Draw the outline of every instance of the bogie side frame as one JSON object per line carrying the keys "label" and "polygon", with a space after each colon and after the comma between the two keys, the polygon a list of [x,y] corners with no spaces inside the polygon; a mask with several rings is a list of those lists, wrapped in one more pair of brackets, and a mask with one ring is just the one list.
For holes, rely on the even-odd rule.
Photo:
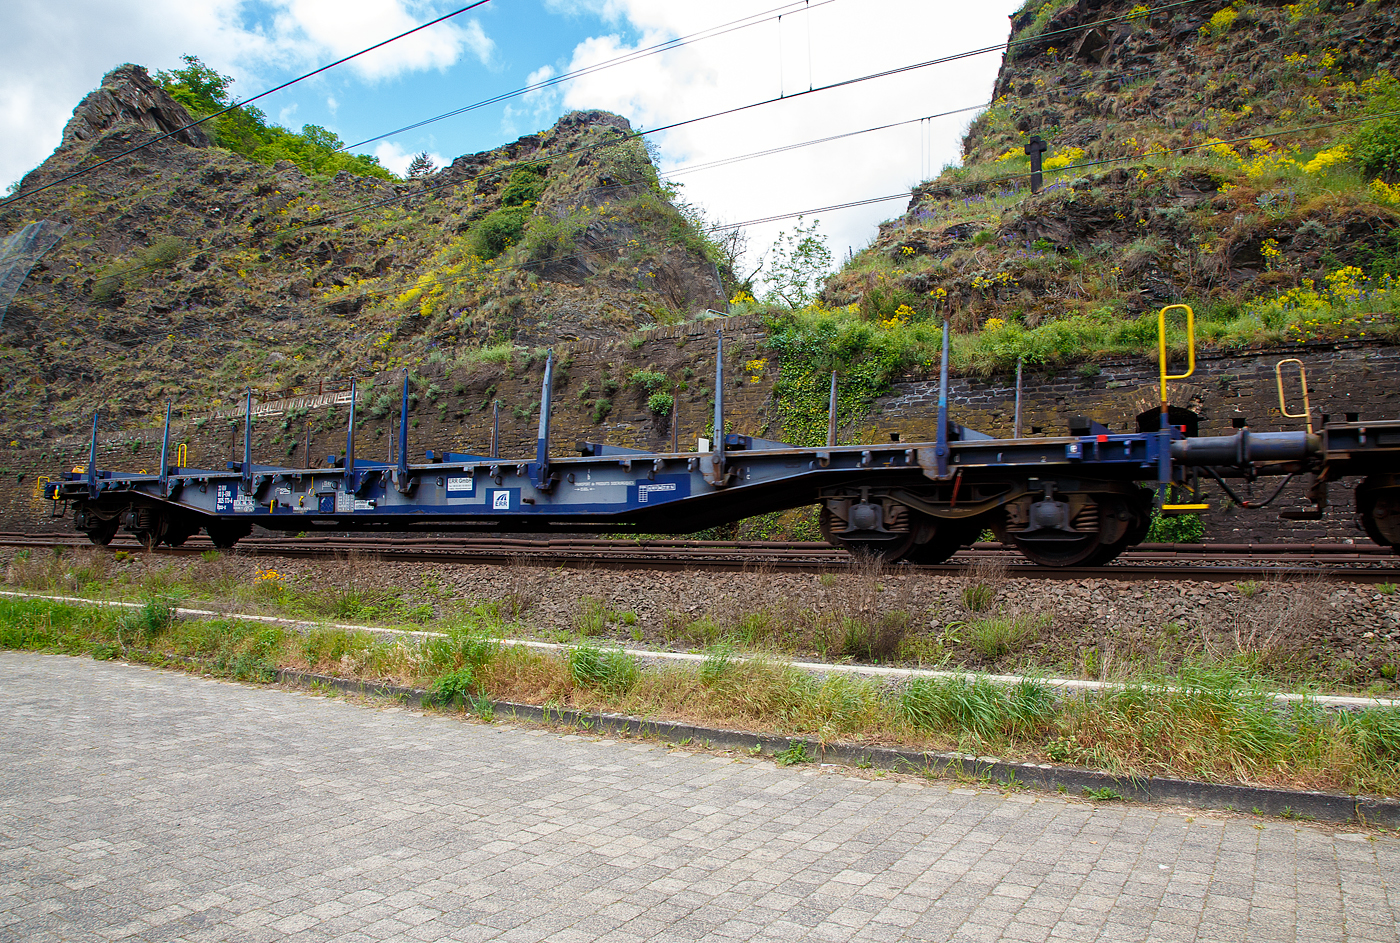
{"label": "bogie side frame", "polygon": [[1169,375],[1165,335],[1166,308],[1160,312],[1161,425],[1155,432],[1116,433],[1096,423],[1076,420],[1067,436],[997,439],[949,420],[948,327],[944,326],[936,439],[929,442],[839,446],[835,440],[836,378],[833,374],[827,444],[816,449],[724,432],[723,336],[718,332],[713,441],[701,439],[695,452],[678,451],[674,425],[670,452],[654,452],[581,442],[578,456],[552,456],[550,445],[553,354],[546,363],[535,457],[502,459],[494,432],[490,455],[427,452],[423,463],[408,463],[408,378],[405,374],[395,457],[388,462],[356,459],[353,386],[345,452],[322,467],[295,468],[255,464],[251,453],[251,392],[247,394],[242,460],[214,470],[171,463],[168,406],[158,474],[130,474],[97,468],[97,416],[87,465],[44,485],[59,517],[71,506],[75,527],[103,545],[123,529],[147,544],[179,545],[202,528],[218,547],[230,547],[257,526],[280,531],[686,533],[763,513],[819,504],[822,533],[832,544],[892,561],[940,563],[990,529],[1032,561],[1047,566],[1102,565],[1145,538],[1152,515],[1206,511],[1200,480],[1214,481],[1225,499],[1247,509],[1272,503],[1240,498],[1228,480],[1308,476],[1313,509],[1290,516],[1316,516],[1326,504],[1328,483],[1344,476],[1364,476],[1355,498],[1361,524],[1373,541],[1394,547],[1400,540],[1400,420],[1329,424],[1314,432],[1301,363],[1304,412],[1289,413],[1281,362],[1278,373],[1281,412],[1308,421],[1305,430],[1193,438],[1169,422],[1168,383],[1194,371],[1193,313],[1186,307],[1190,356],[1187,373]]}

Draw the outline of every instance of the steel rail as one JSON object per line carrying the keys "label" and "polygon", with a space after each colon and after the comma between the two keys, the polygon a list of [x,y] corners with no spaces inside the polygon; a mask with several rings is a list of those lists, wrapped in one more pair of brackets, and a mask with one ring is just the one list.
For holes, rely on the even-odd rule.
{"label": "steel rail", "polygon": [[[350,538],[320,535],[302,538],[246,538],[234,552],[250,556],[320,559],[359,554],[404,562],[548,565],[598,569],[624,569],[821,572],[850,566],[851,556],[824,543],[560,538],[551,539],[458,537],[401,539],[386,537]],[[1112,565],[1096,567],[1043,567],[1023,561],[1018,554],[997,544],[976,544],[942,565],[893,564],[894,572],[955,575],[979,560],[1004,560],[1009,577],[1043,579],[1171,580],[1221,582],[1261,579],[1324,579],[1363,583],[1400,582],[1400,557],[1387,547],[1332,543],[1328,544],[1202,545],[1146,544],[1124,554]],[[0,534],[0,547],[71,548],[91,545],[80,536],[65,534]],[[206,539],[194,538],[180,548],[159,547],[155,552],[174,555],[204,553],[214,548]],[[145,548],[135,540],[115,539],[109,549],[141,553]]]}

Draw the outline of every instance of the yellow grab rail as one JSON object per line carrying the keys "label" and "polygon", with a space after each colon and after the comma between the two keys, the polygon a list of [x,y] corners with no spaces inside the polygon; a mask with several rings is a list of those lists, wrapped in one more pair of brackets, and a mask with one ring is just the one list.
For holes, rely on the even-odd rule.
{"label": "yellow grab rail", "polygon": [[187,459],[187,443],[180,443],[177,448],[176,459],[175,466],[183,468],[188,466]]}
{"label": "yellow grab rail", "polygon": [[[1306,378],[1305,366],[1299,358],[1289,358],[1278,362],[1275,368],[1281,416],[1292,419],[1305,418],[1307,431],[1311,435],[1313,431],[1309,394]],[[1293,413],[1288,410],[1286,399],[1282,369],[1285,364],[1297,364],[1299,373],[1304,409],[1303,413]]]}
{"label": "yellow grab rail", "polygon": [[[1194,374],[1195,365],[1194,318],[1193,308],[1184,304],[1173,304],[1165,307],[1159,311],[1159,333],[1158,337],[1160,382],[1161,386],[1161,410],[1163,417],[1168,415],[1168,400],[1167,385],[1168,381],[1188,378]],[[1168,312],[1178,308],[1185,310],[1188,338],[1188,368],[1184,374],[1169,374],[1166,332],[1166,317]],[[1164,417],[1163,427],[1167,424]]]}

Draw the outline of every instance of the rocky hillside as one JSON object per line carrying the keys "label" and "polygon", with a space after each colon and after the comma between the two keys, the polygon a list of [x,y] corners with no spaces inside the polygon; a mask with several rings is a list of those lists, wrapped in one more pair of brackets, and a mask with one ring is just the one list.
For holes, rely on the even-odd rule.
{"label": "rocky hillside", "polygon": [[[0,329],[0,437],[25,441],[79,430],[98,404],[118,427],[142,424],[166,397],[214,407],[248,383],[260,391],[314,389],[322,380],[429,363],[445,368],[499,358],[500,345],[533,346],[574,339],[623,337],[641,326],[676,321],[723,305],[727,295],[713,248],[661,187],[647,151],[623,117],[600,112],[566,114],[553,128],[490,151],[462,157],[438,172],[406,181],[359,174],[309,175],[287,160],[267,166],[216,146],[197,129],[182,133],[50,190],[0,206],[0,237],[43,218],[72,226],[66,238],[38,264],[10,306]],[[137,65],[116,68],[77,108],[57,152],[22,180],[20,195],[188,122],[188,112]]]}
{"label": "rocky hillside", "polygon": [[[1203,1],[1156,12],[1132,0],[1033,0],[1013,19],[1011,41],[995,90],[995,103],[973,123],[963,142],[964,161],[917,188],[907,210],[827,285],[827,306],[858,304],[866,322],[913,323],[949,311],[960,334],[959,366],[979,372],[1010,370],[1019,355],[1032,363],[1053,364],[1149,350],[1156,326],[1137,316],[1176,301],[1196,305],[1206,342],[1224,346],[1269,344],[1317,337],[1394,336],[1392,279],[1400,270],[1400,117],[1400,84],[1391,73],[1400,44],[1400,11],[1391,3]],[[1048,144],[1044,190],[1030,194],[1025,144],[1037,134]]]}

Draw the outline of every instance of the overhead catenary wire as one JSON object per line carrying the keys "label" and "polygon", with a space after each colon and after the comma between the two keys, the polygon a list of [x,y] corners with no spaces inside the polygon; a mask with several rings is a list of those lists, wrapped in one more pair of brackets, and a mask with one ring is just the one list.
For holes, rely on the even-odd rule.
{"label": "overhead catenary wire", "polygon": [[[343,216],[423,196],[445,188],[459,186],[463,183],[486,176],[499,174],[515,168],[549,162],[568,155],[612,146],[650,134],[767,104],[786,99],[768,99],[763,101],[694,118],[686,119],[656,128],[640,130],[627,134],[620,134],[612,139],[597,143],[569,148],[546,157],[521,160],[465,179],[453,179],[437,185],[417,189],[382,200],[368,202],[290,226],[260,234],[266,238],[293,234],[309,228],[326,225]],[[846,202],[794,212],[773,215],[758,219],[710,227],[707,232],[719,232],[745,226],[788,219],[820,212],[827,212],[907,198],[912,190],[903,193]],[[979,52],[975,50],[847,80],[807,91],[788,95],[787,99],[835,88],[958,59]],[[1078,31],[1082,26],[1069,29],[1040,34],[1032,40],[1018,40],[1006,45],[1024,42],[1039,42],[1058,33]],[[981,186],[1025,177],[1029,174],[1018,174],[1005,177],[962,186]],[[1204,0],[1181,0],[1149,12],[1158,12],[1176,7],[1191,5]],[[1105,161],[1091,162],[1064,169],[1066,171],[1096,164],[1135,159],[1129,156]],[[1117,20],[1137,18],[1131,14],[1097,21],[1093,26]],[[1364,120],[1367,116],[1320,125],[1322,127],[1351,120]],[[1267,137],[1267,134],[1254,134],[1249,137]],[[987,48],[982,51],[1004,48],[1000,46]],[[144,270],[152,270],[157,266],[145,266]],[[958,110],[976,109],[981,105]],[[955,188],[942,188],[948,193]],[[144,269],[129,270],[134,273]]]}
{"label": "overhead catenary wire", "polygon": [[[666,171],[660,175],[669,178],[787,152],[807,147],[905,126],[910,124],[928,122],[941,118],[989,107],[996,102],[984,102],[942,112],[828,136],[685,166]],[[1093,84],[1095,80],[1056,86],[1056,91],[1061,92]],[[1113,76],[1121,82],[1136,76],[1150,73],[1152,69]],[[931,147],[931,143],[923,140],[932,132],[926,129],[921,135],[921,145]],[[932,167],[928,166],[923,176],[931,175]]]}
{"label": "overhead catenary wire", "polygon": [[[1079,31],[1082,26],[1047,32],[1026,40],[1011,40],[1006,43],[967,51],[840,81],[784,96],[774,97],[651,128],[637,130],[605,142],[568,148],[543,157],[522,159],[467,178],[474,181],[485,175],[498,175],[508,170],[548,163],[565,156],[612,146],[630,140],[782,102],[947,63],[991,52],[1006,50],[1013,46],[1042,41],[1051,36]],[[358,205],[302,223],[297,229],[323,224],[348,214],[378,207],[462,184],[464,180],[454,179],[383,200]],[[1198,4],[1207,0],[1179,0],[1143,13],[1131,13],[1095,21],[1094,26],[1137,18],[1180,7]]]}
{"label": "overhead catenary wire", "polygon": [[[1288,136],[1340,125],[1392,117],[1400,117],[1400,110],[1379,113],[1360,115],[1338,120],[1276,131],[1260,132],[1229,139],[1213,139],[1194,144],[1171,148],[1162,152],[1160,156],[1167,157],[1177,153],[1185,154],[1190,151],[1257,140]],[[917,191],[909,190],[901,193],[775,215],[710,227],[706,232],[715,232],[812,215],[814,213],[838,210],[911,197]],[[963,190],[977,189],[1030,178],[1033,174],[1028,171],[958,184],[951,184],[923,190],[923,195],[954,193]],[[1106,158],[1069,165],[1042,173],[1063,176],[1092,167],[1142,160],[1149,155],[1128,155],[1123,157]]]}
{"label": "overhead catenary wire", "polygon": [[[533,158],[512,162],[505,166],[493,169],[489,174],[498,174],[510,169],[546,163],[571,154],[615,145],[621,142],[736,113],[792,99],[861,83],[991,52],[1004,50],[1008,51],[1014,46],[1043,41],[1050,37],[1080,30],[1084,26],[1076,26],[1039,34],[1035,37],[1023,40],[1009,40],[1004,44],[984,47],[876,73],[844,80],[784,97],[780,96],[652,128],[635,131],[620,138],[592,145],[582,145],[555,153],[546,158]],[[410,193],[400,194],[385,200],[374,201],[349,207],[344,210],[328,214],[267,235],[282,235],[314,226],[325,225],[340,217],[365,210],[376,208],[459,185],[466,181],[454,179],[435,185],[418,189]],[[1143,17],[1176,8],[1201,3],[1206,0],[1177,0],[1175,2],[1146,11],[1141,11],[1095,21],[1094,26]],[[8,202],[32,195],[71,178],[76,174],[17,196]],[[479,1],[447,16],[452,16],[480,5],[490,0]],[[354,56],[350,56],[316,71],[323,71]],[[162,138],[157,138],[141,146],[149,146]],[[485,175],[478,174],[466,179],[475,180]],[[94,165],[81,172],[87,172],[101,165]],[[274,89],[261,94],[266,95],[278,89]],[[431,22],[438,22],[448,17],[443,17]],[[212,115],[200,121],[208,120],[216,116]],[[8,204],[0,201],[0,208]],[[278,87],[287,87],[290,82]]]}
{"label": "overhead catenary wire", "polygon": [[[1253,140],[1280,137],[1361,121],[1400,116],[1400,109],[1269,132],[1259,132],[1230,139],[1212,140],[1172,149],[1161,156]],[[828,212],[909,198],[914,191],[905,191],[901,193],[817,207],[711,227],[706,231],[712,233]],[[135,337],[142,340],[177,334],[188,335],[199,329],[222,324],[247,321],[246,316],[230,316],[204,321],[197,329],[162,329]],[[541,265],[548,261],[562,261],[582,258],[583,252],[574,252],[539,261],[529,260],[513,263],[489,264],[491,273],[519,270]],[[1031,175],[1027,172],[939,188],[939,192],[948,193],[1025,179]],[[1063,175],[1089,167],[1143,160],[1144,155],[1129,155],[1121,157],[1097,160],[1068,166],[1048,173]],[[450,285],[479,277],[479,272],[434,280],[436,285]],[[376,289],[361,292],[363,297],[386,296],[400,292],[401,286],[392,288]],[[593,245],[594,251],[625,247],[626,241]]]}
{"label": "overhead catenary wire", "polygon": [[[801,6],[807,0],[795,0],[781,6],[657,44],[556,76],[458,108],[352,144],[343,145],[339,150],[349,150],[475,110],[552,87],[583,76],[716,37],[780,18],[794,7]],[[808,9],[829,5],[837,0],[819,0]]]}
{"label": "overhead catenary wire", "polygon": [[191,122],[140,144],[39,187],[18,194],[0,202],[0,208],[29,198],[38,193],[85,175],[95,170],[223,115],[387,45],[490,2],[490,0],[475,0],[472,3],[370,46],[246,99],[237,102],[220,111]]}

